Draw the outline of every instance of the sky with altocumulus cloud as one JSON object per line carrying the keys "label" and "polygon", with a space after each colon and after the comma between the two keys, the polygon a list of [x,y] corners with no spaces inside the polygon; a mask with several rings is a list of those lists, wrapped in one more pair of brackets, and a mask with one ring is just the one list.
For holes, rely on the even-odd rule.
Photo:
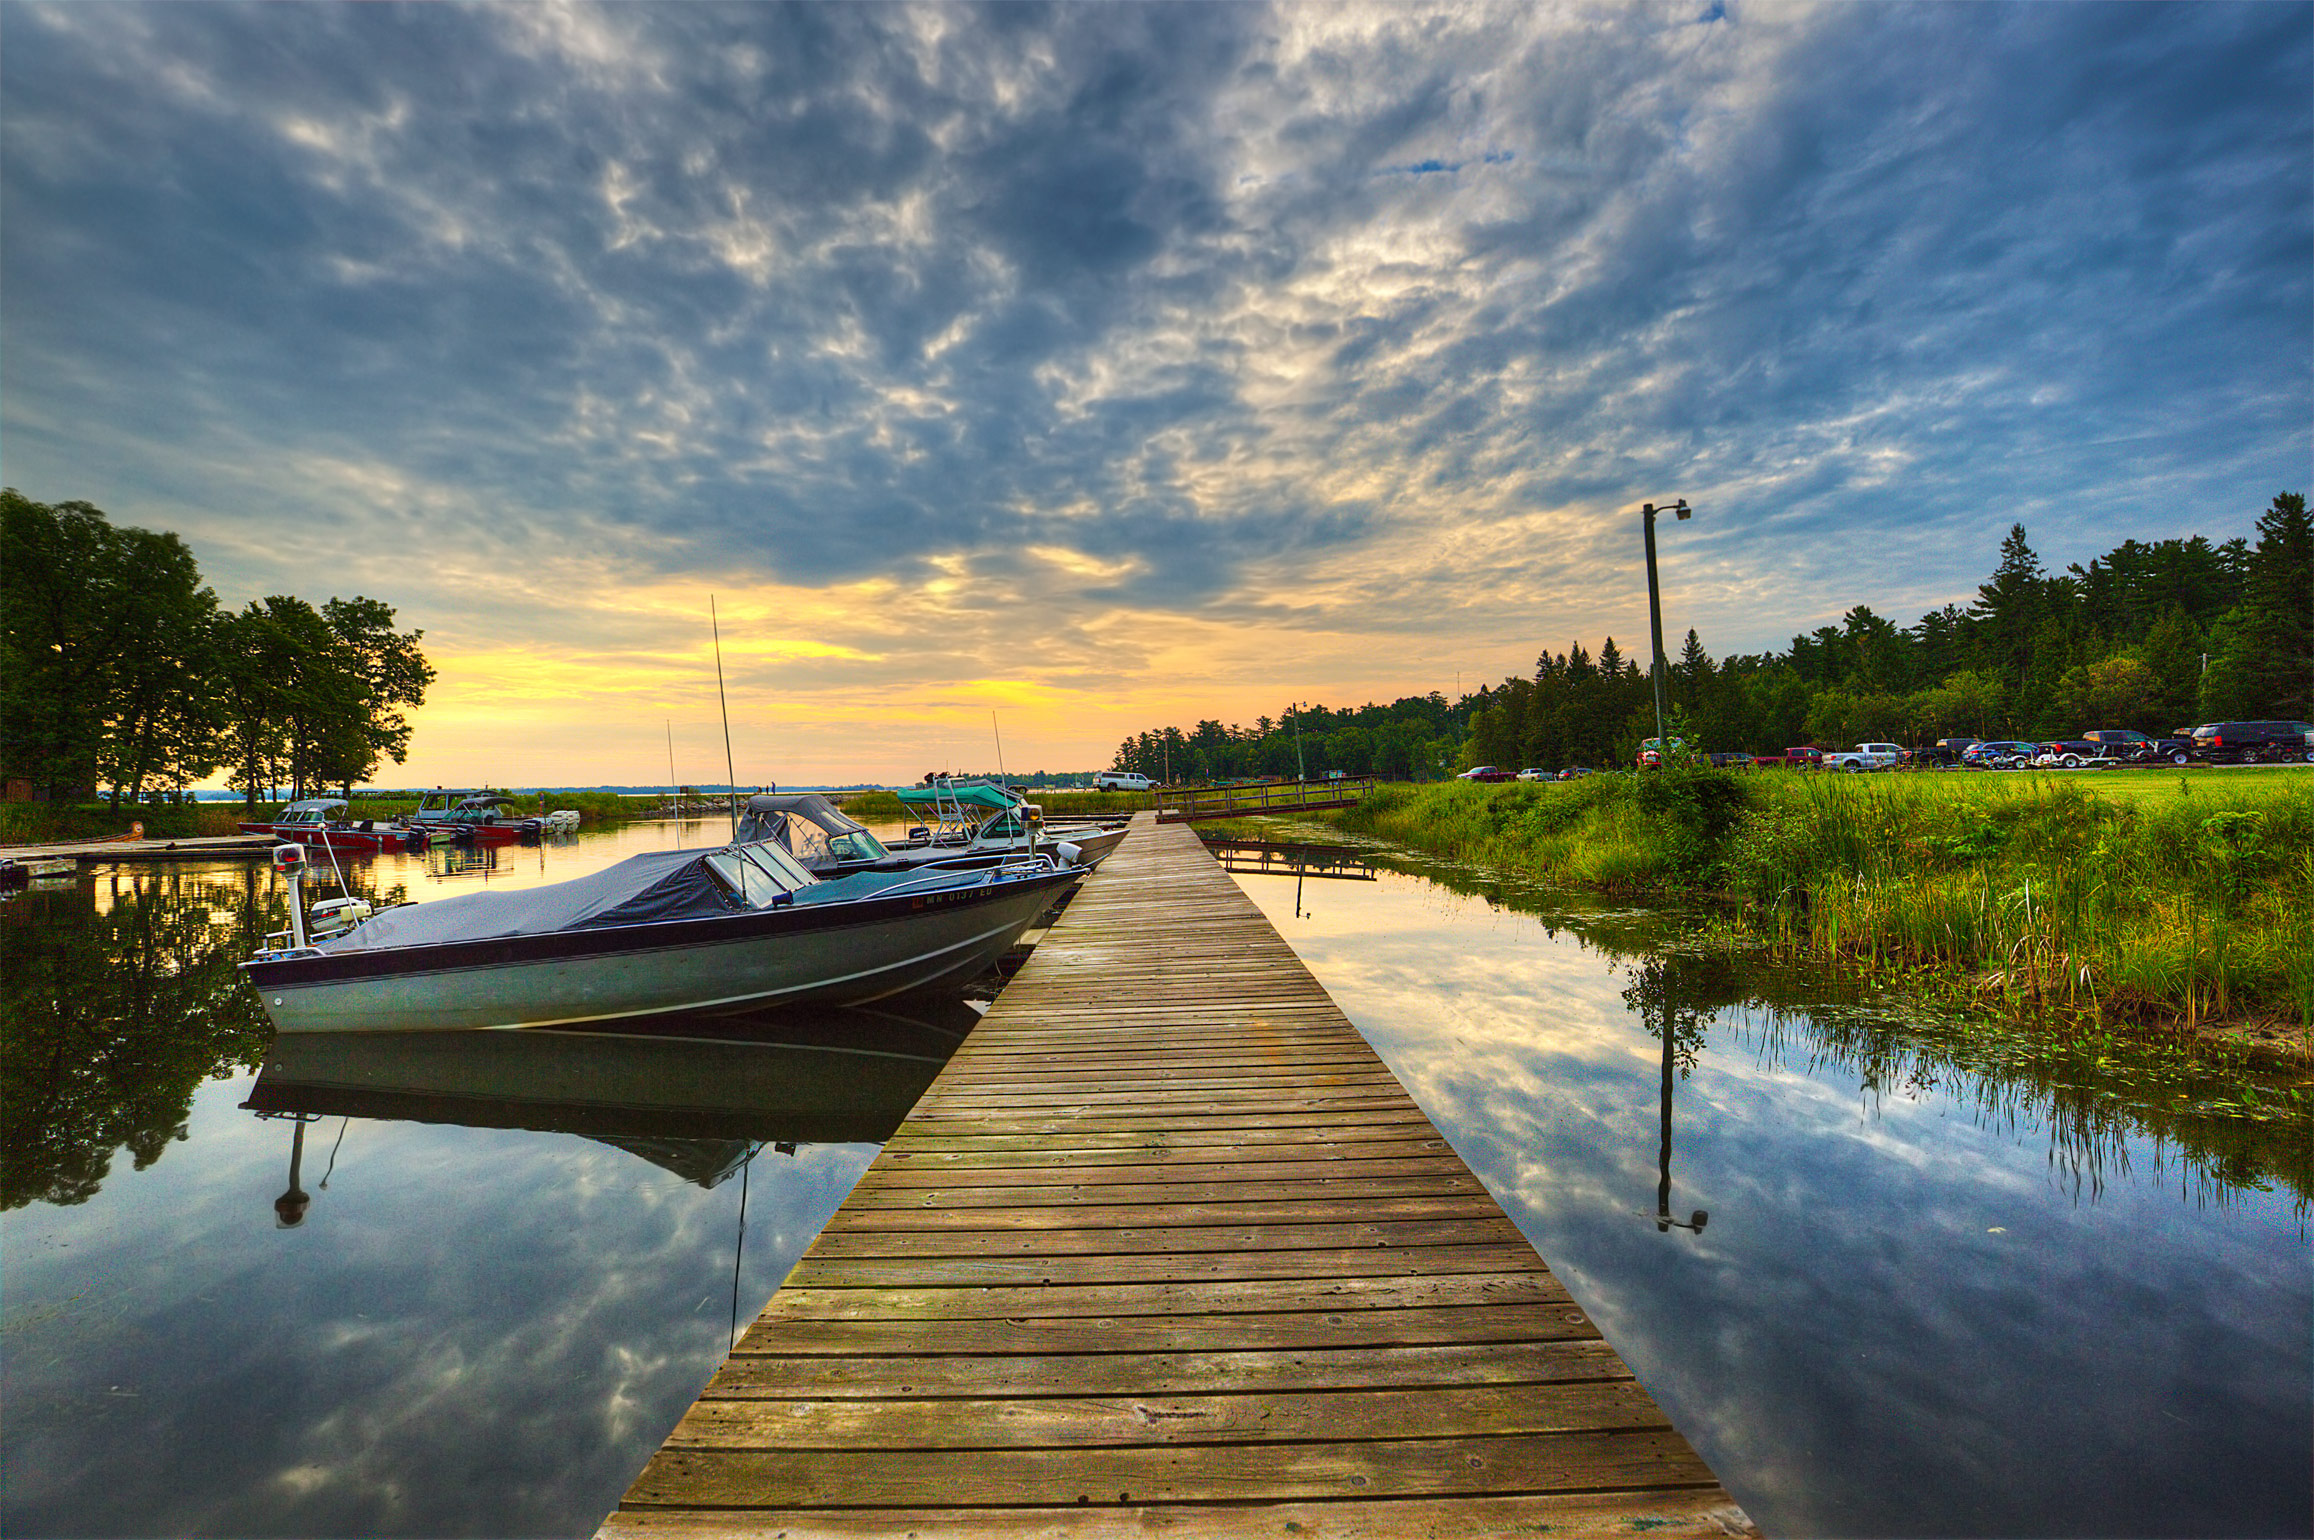
{"label": "sky with altocumulus cloud", "polygon": [[1698,516],[1662,532],[1666,628],[1719,652],[1768,650],[1862,602],[1900,621],[1975,592],[2013,520],[2058,569],[2133,537],[2247,535],[2272,494],[2314,481],[2314,10],[2277,5],[1942,5],[58,6],[0,4],[0,452],[8,485],[185,536],[221,597],[373,595],[423,630],[440,674],[397,782],[653,782],[722,778],[708,602],[714,600],[741,781],[848,782],[993,763],[992,710],[1009,769],[1095,767],[1133,730],[1456,689],[1529,669],[1540,648],[1646,636],[1637,506],[1685,496]]}

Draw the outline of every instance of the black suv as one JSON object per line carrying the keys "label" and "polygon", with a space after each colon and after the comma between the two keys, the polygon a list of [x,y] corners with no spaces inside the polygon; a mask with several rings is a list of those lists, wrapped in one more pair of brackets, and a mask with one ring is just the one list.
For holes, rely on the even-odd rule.
{"label": "black suv", "polygon": [[2188,764],[2195,745],[2190,735],[2156,739],[2135,730],[2100,729],[2083,733],[2084,739],[2098,743],[2108,756],[2134,763],[2143,763],[2166,759],[2177,765]]}
{"label": "black suv", "polygon": [[2314,759],[2314,727],[2299,721],[2264,720],[2214,723],[2195,728],[2192,735],[2194,756],[2216,762],[2245,762]]}
{"label": "black suv", "polygon": [[1952,769],[1959,766],[1966,751],[1983,741],[1969,737],[1942,738],[1931,744],[1915,747],[1910,750],[1912,765],[1916,768]]}

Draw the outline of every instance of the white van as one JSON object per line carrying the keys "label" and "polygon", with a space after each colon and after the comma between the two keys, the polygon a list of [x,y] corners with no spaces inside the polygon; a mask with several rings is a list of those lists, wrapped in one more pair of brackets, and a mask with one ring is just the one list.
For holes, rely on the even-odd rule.
{"label": "white van", "polygon": [[1095,784],[1097,790],[1151,791],[1154,784],[1149,777],[1138,773],[1105,769],[1097,774]]}

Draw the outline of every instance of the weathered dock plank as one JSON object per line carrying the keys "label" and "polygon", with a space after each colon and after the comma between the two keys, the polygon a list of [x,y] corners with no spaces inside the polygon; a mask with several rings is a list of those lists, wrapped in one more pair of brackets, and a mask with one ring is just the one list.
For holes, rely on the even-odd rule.
{"label": "weathered dock plank", "polygon": [[1524,1239],[1277,935],[1186,829],[1147,818],[1087,884],[884,1150],[604,1525],[604,1537],[827,1536],[1424,1536],[1750,1533],[1748,1521]]}

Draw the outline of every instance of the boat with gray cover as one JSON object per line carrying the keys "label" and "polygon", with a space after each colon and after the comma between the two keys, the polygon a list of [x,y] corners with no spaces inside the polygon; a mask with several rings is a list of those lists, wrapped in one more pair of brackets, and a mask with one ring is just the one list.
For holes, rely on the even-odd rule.
{"label": "boat with gray cover", "polygon": [[821,882],[776,844],[754,843],[640,854],[586,877],[522,890],[477,893],[385,910],[313,945],[268,949],[241,964],[279,1032],[448,1030],[559,1026],[635,1020],[679,1012],[724,1012],[806,1001],[845,1004],[961,987],[994,963],[1083,873],[1040,860],[970,871],[866,872]]}

